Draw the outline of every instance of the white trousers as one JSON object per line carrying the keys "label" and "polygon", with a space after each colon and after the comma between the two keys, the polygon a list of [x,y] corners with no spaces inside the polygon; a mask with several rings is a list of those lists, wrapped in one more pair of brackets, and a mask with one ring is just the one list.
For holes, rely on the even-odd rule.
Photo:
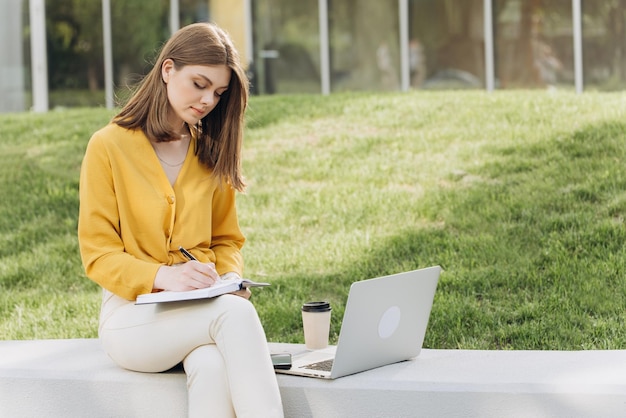
{"label": "white trousers", "polygon": [[170,369],[182,361],[187,376],[189,417],[283,417],[283,412],[278,385],[271,361],[265,334],[255,309],[249,301],[239,296],[226,295],[210,300],[138,305],[104,290],[99,333],[104,349],[117,364],[127,369],[143,372],[160,372]]}

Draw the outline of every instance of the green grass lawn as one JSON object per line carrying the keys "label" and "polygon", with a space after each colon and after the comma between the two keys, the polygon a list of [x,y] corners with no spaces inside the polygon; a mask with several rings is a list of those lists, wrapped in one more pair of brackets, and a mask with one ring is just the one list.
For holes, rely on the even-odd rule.
{"label": "green grass lawn", "polygon": [[[244,151],[244,171],[249,183],[248,193],[238,196],[239,219],[248,240],[244,249],[247,277],[272,282],[272,287],[256,290],[253,297],[270,341],[303,342],[299,306],[308,299],[329,299],[334,306],[331,341],[336,342],[349,285],[353,281],[439,264],[443,269],[424,345],[430,348],[501,349],[626,349],[626,227],[626,95],[617,93],[555,93],[535,92],[430,92],[253,97],[250,104]],[[108,121],[113,112],[101,109],[76,109],[43,114],[0,114],[0,339],[96,337],[100,295],[98,287],[83,275],[76,243],[78,176],[82,155],[91,133]]]}

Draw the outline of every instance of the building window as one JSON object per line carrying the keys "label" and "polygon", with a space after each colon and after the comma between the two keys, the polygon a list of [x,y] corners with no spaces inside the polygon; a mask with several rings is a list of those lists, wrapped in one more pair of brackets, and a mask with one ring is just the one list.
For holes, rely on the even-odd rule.
{"label": "building window", "polygon": [[254,57],[250,67],[252,78],[252,92],[258,94],[320,93],[320,85],[318,0],[279,1],[271,0],[259,0],[253,2],[253,31]]}

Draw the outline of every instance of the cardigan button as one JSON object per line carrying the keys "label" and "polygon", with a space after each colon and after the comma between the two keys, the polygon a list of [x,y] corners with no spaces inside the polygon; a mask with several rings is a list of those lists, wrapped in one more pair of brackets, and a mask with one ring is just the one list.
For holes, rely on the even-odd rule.
{"label": "cardigan button", "polygon": [[169,204],[173,204],[175,201],[175,197],[172,195],[171,195],[167,197],[167,200]]}

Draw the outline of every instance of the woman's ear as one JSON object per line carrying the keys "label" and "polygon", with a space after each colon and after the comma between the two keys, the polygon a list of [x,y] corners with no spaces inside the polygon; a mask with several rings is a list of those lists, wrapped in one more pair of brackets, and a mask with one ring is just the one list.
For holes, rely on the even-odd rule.
{"label": "woman's ear", "polygon": [[170,75],[174,68],[174,63],[172,59],[165,59],[163,63],[161,68],[162,76],[163,81],[167,84],[169,80]]}

